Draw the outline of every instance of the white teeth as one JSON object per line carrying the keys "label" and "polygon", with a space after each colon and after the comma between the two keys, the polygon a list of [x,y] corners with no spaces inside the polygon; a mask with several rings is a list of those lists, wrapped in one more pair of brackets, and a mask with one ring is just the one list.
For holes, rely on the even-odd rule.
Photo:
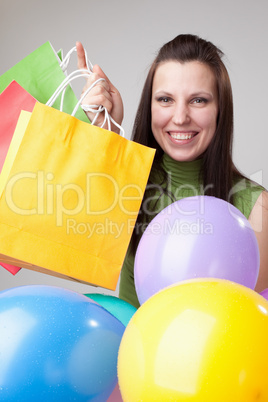
{"label": "white teeth", "polygon": [[179,133],[175,134],[170,134],[172,138],[180,140],[192,139],[190,138],[194,137],[194,134],[188,134]]}

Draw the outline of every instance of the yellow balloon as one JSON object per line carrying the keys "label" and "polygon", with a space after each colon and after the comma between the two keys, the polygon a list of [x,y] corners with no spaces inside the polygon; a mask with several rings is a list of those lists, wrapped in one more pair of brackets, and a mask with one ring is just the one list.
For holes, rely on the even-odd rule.
{"label": "yellow balloon", "polygon": [[133,316],[124,333],[119,350],[118,361],[118,375],[120,389],[124,402],[154,401],[165,402],[169,401],[200,402],[268,402],[268,301],[254,291],[243,286],[226,280],[205,278],[201,279],[185,281],[167,288],[148,299]]}

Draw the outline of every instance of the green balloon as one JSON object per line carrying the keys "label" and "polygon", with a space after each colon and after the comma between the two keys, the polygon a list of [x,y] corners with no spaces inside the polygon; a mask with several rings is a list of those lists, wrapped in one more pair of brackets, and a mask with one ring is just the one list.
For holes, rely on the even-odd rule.
{"label": "green balloon", "polygon": [[97,293],[90,294],[84,294],[86,296],[94,301],[100,305],[104,308],[120,321],[124,326],[127,326],[130,320],[134,314],[137,310],[136,308],[127,302],[117,297],[109,295]]}

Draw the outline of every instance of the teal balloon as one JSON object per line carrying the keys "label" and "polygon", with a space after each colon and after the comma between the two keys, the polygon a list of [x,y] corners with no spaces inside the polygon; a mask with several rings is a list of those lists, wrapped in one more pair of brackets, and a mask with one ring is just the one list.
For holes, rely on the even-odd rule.
{"label": "teal balloon", "polygon": [[117,384],[117,359],[119,346],[125,329],[124,325],[100,305],[81,294],[57,287],[32,285],[19,287],[0,292],[0,401],[13,402],[48,402],[70,401],[89,402],[106,402]]}
{"label": "teal balloon", "polygon": [[123,300],[115,296],[96,293],[91,294],[84,294],[88,297],[100,305],[104,308],[120,321],[126,328],[130,320],[137,310],[135,307]]}

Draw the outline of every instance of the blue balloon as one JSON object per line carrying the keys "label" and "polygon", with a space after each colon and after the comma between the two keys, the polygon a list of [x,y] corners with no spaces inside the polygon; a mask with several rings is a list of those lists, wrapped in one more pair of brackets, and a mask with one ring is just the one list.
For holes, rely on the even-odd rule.
{"label": "blue balloon", "polygon": [[102,294],[98,293],[94,293],[92,294],[86,294],[84,295],[88,297],[92,300],[93,300],[103,307],[108,311],[115,317],[121,321],[123,325],[127,326],[130,320],[134,314],[137,310],[135,307],[123,300],[117,297],[110,295]]}
{"label": "blue balloon", "polygon": [[0,400],[9,402],[52,401],[92,401],[97,402],[106,401],[117,384],[117,358],[120,342],[125,329],[124,325],[100,305],[90,301],[86,296],[61,288],[46,286],[33,285],[9,289],[0,293]]}

